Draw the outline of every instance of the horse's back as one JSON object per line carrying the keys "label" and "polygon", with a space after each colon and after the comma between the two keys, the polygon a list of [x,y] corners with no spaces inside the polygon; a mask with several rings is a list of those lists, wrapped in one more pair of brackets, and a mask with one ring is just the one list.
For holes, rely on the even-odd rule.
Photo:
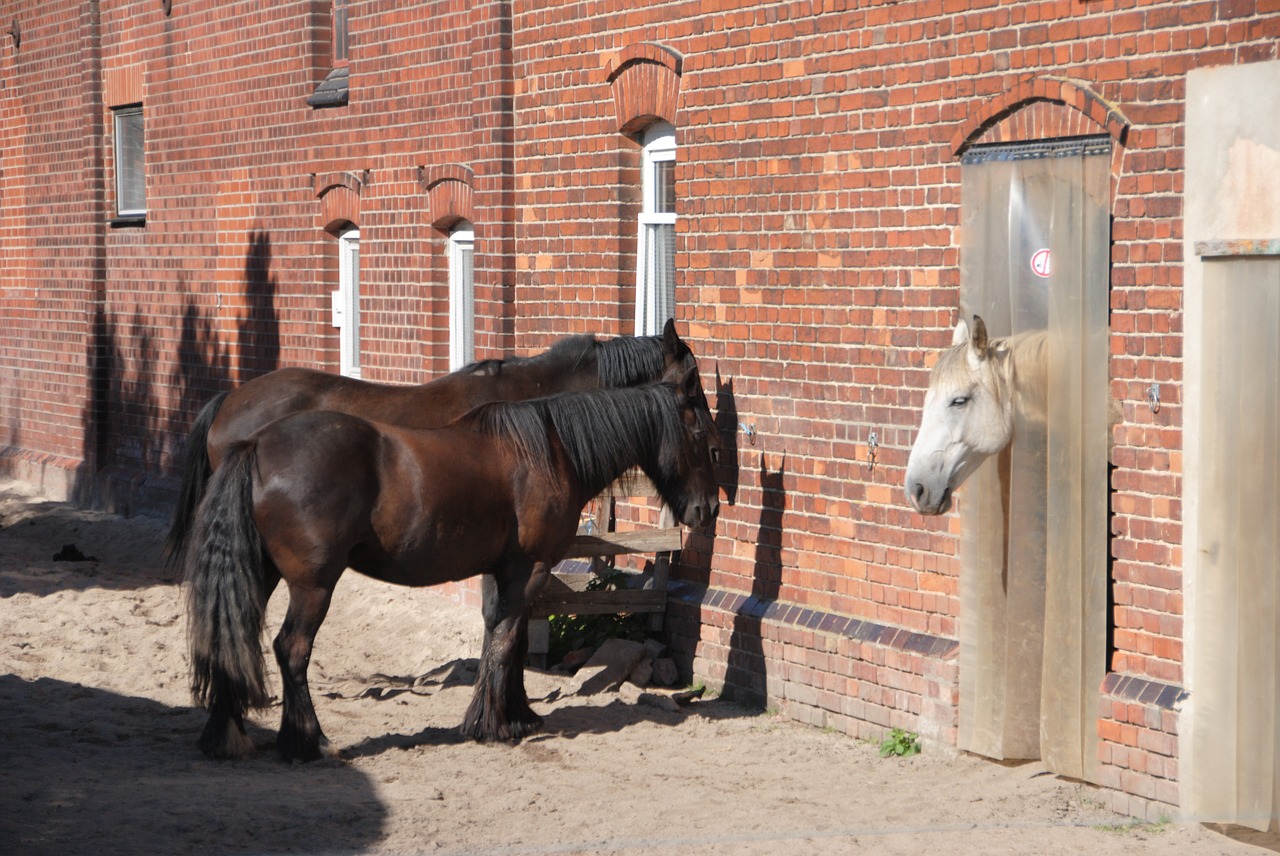
{"label": "horse's back", "polygon": [[321,371],[299,367],[285,367],[250,380],[229,392],[209,430],[207,444],[212,465],[217,468],[230,445],[247,439],[265,426],[293,413],[312,409],[346,386],[351,379]]}
{"label": "horse's back", "polygon": [[228,394],[209,432],[208,443],[211,461],[216,469],[229,444],[247,439],[269,424],[296,413],[321,410],[392,420],[406,414],[423,413],[429,420],[431,408],[415,406],[421,386],[401,386],[368,382],[324,371],[299,367],[284,367],[249,381]]}
{"label": "horse's back", "polygon": [[322,410],[358,416],[388,424],[421,429],[440,428],[473,407],[495,400],[526,398],[559,390],[555,379],[521,375],[510,371],[495,373],[454,372],[422,385],[400,385],[369,382],[315,369],[286,367],[255,378],[229,393],[209,431],[208,444],[212,466],[217,468],[229,444],[246,439],[271,423],[295,413]]}

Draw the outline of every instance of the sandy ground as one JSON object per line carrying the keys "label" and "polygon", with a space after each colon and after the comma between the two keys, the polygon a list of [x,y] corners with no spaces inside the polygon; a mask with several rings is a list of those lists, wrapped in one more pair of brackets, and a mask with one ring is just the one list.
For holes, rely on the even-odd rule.
{"label": "sandy ground", "polygon": [[[627,854],[923,853],[972,854],[1260,854],[1267,850],[1195,824],[1139,824],[1103,810],[1097,793],[1087,786],[1058,779],[1035,764],[1004,765],[966,756],[881,759],[876,747],[710,698],[673,712],[626,701],[617,694],[569,696],[563,676],[528,671],[530,694],[546,721],[546,732],[516,745],[479,745],[456,738],[481,637],[478,615],[430,592],[398,589],[347,574],[320,637],[311,673],[320,718],[344,759],[301,765],[284,765],[269,749],[243,762],[209,762],[194,747],[204,716],[189,703],[180,590],[158,558],[164,522],[81,511],[34,496],[25,485],[0,477],[0,834],[0,854],[406,853]],[[271,744],[278,710],[258,717],[252,735],[260,747]],[[88,561],[53,561],[65,545],[74,545]],[[283,607],[278,592],[267,628],[273,634]]]}

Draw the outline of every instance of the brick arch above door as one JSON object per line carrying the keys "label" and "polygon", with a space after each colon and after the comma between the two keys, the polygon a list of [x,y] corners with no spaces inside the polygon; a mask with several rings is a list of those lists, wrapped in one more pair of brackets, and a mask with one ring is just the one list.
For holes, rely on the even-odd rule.
{"label": "brick arch above door", "polygon": [[986,100],[952,138],[950,148],[957,158],[973,145],[1011,143],[1077,136],[1110,135],[1120,146],[1124,144],[1130,122],[1118,106],[1106,100],[1084,82],[1063,77],[1039,76],[1020,82],[999,96]]}
{"label": "brick arch above door", "polygon": [[957,159],[975,145],[1002,144],[1006,145],[1075,137],[1110,136],[1114,142],[1111,158],[1111,196],[1113,204],[1117,193],[1130,121],[1119,107],[1101,96],[1085,82],[1064,77],[1045,75],[1023,80],[996,97],[984,100],[969,119],[953,136],[950,143],[951,152]]}

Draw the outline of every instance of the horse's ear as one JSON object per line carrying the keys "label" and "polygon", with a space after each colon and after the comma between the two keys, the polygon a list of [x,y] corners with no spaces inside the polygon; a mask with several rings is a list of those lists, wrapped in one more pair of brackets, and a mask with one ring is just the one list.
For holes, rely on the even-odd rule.
{"label": "horse's ear", "polygon": [[973,317],[974,323],[972,333],[971,343],[974,350],[980,354],[985,354],[987,350],[989,341],[986,327],[982,318],[975,314]]}
{"label": "horse's ear", "polygon": [[958,321],[953,334],[952,346],[954,347],[967,343],[970,339],[970,330],[967,322],[962,316]]}
{"label": "horse's ear", "polygon": [[663,330],[663,340],[664,348],[671,353],[677,353],[681,340],[676,330],[674,318],[668,318],[665,323]]}
{"label": "horse's ear", "polygon": [[696,401],[701,390],[701,386],[700,377],[696,366],[690,365],[684,371],[679,381],[678,388],[682,395],[691,400]]}

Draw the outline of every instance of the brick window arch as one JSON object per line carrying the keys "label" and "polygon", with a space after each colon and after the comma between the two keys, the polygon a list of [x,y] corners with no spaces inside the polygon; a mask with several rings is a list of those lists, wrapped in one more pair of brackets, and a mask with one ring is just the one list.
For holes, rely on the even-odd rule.
{"label": "brick window arch", "polygon": [[421,183],[427,195],[427,210],[432,226],[443,233],[448,233],[459,220],[474,221],[474,174],[470,168],[457,164],[451,164],[422,170]]}
{"label": "brick window arch", "polygon": [[360,219],[360,196],[363,184],[362,178],[350,173],[334,173],[315,176],[313,184],[314,190],[321,203],[321,209],[319,217],[321,228],[333,233],[345,223],[357,224]]}
{"label": "brick window arch", "polygon": [[607,57],[605,64],[606,76],[612,91],[620,133],[631,135],[643,130],[645,126],[660,118],[675,125],[683,64],[683,55],[672,49],[655,43],[645,42],[631,45]]}

